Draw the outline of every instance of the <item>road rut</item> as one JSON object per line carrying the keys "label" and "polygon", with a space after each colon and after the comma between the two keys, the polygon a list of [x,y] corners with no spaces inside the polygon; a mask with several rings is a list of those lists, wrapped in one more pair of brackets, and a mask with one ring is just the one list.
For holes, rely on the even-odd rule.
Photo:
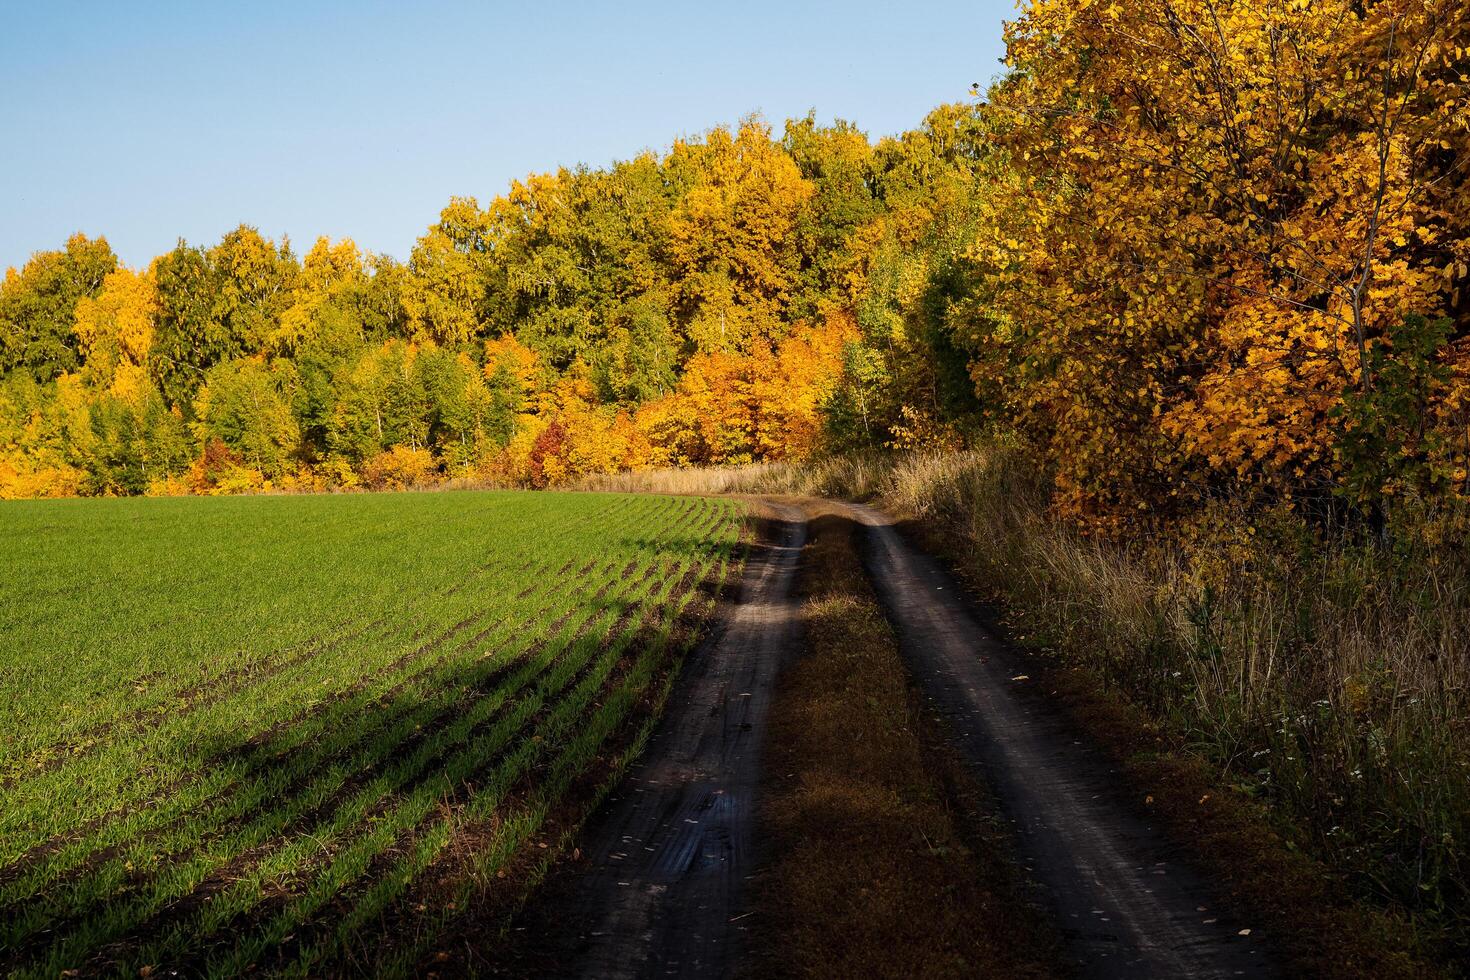
{"label": "road rut", "polygon": [[806,534],[806,521],[798,508],[772,503],[777,516],[747,560],[736,598],[720,633],[692,656],[645,753],[600,813],[583,848],[589,868],[569,884],[574,906],[564,912],[579,924],[580,936],[569,962],[558,968],[559,975],[607,978],[658,976],[727,977],[736,969],[742,924],[741,885],[752,870],[753,800],[760,777],[760,750],[775,679],[797,645],[792,579]]}
{"label": "road rut", "polygon": [[1120,797],[1116,769],[1072,731],[1059,712],[1026,689],[1020,659],[978,622],[958,584],[937,561],[911,546],[879,511],[853,504],[852,517],[864,526],[864,564],[899,638],[900,650],[920,686],[949,722],[958,748],[992,788],[1015,829],[1020,856],[1056,916],[1082,976],[1107,978],[1267,976],[1275,973],[1259,931],[1218,914],[1209,886],[1179,861],[1180,853],[1133,803]]}
{"label": "road rut", "polygon": [[[1070,726],[1059,709],[1018,678],[1025,666],[1019,655],[984,629],[957,582],[939,562],[908,544],[885,515],[866,506],[843,505],[862,530],[864,568],[892,624],[909,672],[949,724],[957,749],[989,787],[1013,826],[1018,855],[1062,931],[1075,973],[1093,978],[1273,976],[1277,972],[1260,931],[1219,912],[1211,885],[1186,866],[1183,851],[1152,824],[1138,801],[1124,798],[1116,768]],[[774,515],[747,561],[735,601],[723,614],[723,628],[691,656],[649,747],[587,830],[582,860],[561,879],[533,932],[556,946],[547,975],[609,978],[734,976],[749,965],[741,945],[748,914],[744,884],[754,869],[755,806],[766,720],[777,677],[801,647],[793,580],[808,528],[801,508],[767,501]]]}

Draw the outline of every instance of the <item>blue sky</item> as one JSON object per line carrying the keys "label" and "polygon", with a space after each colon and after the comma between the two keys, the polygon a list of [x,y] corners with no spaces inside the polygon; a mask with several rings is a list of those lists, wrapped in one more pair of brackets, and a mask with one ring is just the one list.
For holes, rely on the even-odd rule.
{"label": "blue sky", "polygon": [[945,2],[548,3],[526,0],[516,3],[157,2],[141,3],[0,0],[0,74],[5,136],[0,142],[0,267],[22,264],[33,250],[59,247],[73,230],[105,235],[127,264],[141,265],[182,238],[208,244],[243,220],[273,237],[288,233],[300,253],[320,234],[352,237],[364,248],[405,258],[414,241],[453,194],[490,198],[517,176],[577,163],[604,164],[758,110],[775,124],[813,108],[823,120],[846,117],[876,136],[911,128],[936,103],[965,99],[971,82],[986,82],[1000,70],[1002,20],[1015,17],[1012,0]]}

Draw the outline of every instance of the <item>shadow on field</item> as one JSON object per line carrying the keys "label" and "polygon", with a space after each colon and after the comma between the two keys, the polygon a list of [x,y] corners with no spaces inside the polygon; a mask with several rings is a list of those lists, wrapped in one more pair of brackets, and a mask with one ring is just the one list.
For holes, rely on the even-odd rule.
{"label": "shadow on field", "polygon": [[625,536],[616,543],[624,547],[645,550],[656,550],[669,557],[681,560],[705,561],[713,557],[718,553],[720,546],[716,543],[696,535],[663,538],[636,536]]}
{"label": "shadow on field", "polygon": [[[800,616],[790,590],[806,536],[806,522],[796,507],[764,503],[757,508],[760,544],[751,548],[739,578],[739,597],[679,676],[677,696],[652,730],[645,750],[577,839],[580,848],[556,866],[500,943],[469,942],[422,966],[445,975],[536,977],[730,976],[743,959],[741,937],[750,921],[741,906],[748,874],[755,872],[760,843],[754,816],[754,796],[761,776],[761,747],[776,676],[799,644]],[[484,922],[485,927],[504,929],[503,922]]]}
{"label": "shadow on field", "polygon": [[[369,974],[393,958],[408,966],[438,951],[428,940],[473,908],[477,929],[453,929],[493,943],[480,927],[509,916],[559,838],[580,822],[625,764],[637,734],[657,712],[673,668],[702,630],[726,583],[709,579],[716,546],[692,538],[636,541],[665,558],[634,581],[635,571],[586,589],[527,646],[525,620],[503,620],[484,610],[413,641],[407,653],[345,688],[302,703],[289,719],[251,737],[192,738],[163,750],[185,771],[225,778],[225,788],[206,800],[174,803],[198,777],[183,778],[142,806],[110,815],[88,832],[103,836],[110,825],[128,825],[125,844],[100,848],[38,885],[35,895],[0,910],[0,920],[25,915],[15,942],[0,946],[0,973],[57,968],[87,975],[152,968],[195,974],[279,969],[310,953],[308,973]],[[658,607],[619,593],[658,595],[667,586],[671,598]],[[670,617],[674,597],[687,598],[682,615]],[[36,856],[34,872],[49,861],[51,853]],[[14,878],[27,870],[7,867],[0,875]],[[387,691],[370,688],[395,677]]]}

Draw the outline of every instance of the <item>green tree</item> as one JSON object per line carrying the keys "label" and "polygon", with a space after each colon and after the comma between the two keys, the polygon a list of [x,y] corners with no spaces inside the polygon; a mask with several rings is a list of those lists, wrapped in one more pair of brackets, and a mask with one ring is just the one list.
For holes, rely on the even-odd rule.
{"label": "green tree", "polygon": [[211,368],[196,398],[194,432],[200,444],[218,440],[267,477],[276,477],[285,472],[300,443],[300,430],[291,409],[296,374],[289,362],[279,361],[268,365],[258,357],[226,361]]}
{"label": "green tree", "polygon": [[188,435],[182,418],[166,406],[157,391],[150,388],[126,398],[104,393],[89,405],[91,427],[95,440],[85,466],[89,474],[87,491],[98,494],[137,494],[145,492],[152,481],[181,473],[188,468],[190,459]]}
{"label": "green tree", "polygon": [[673,390],[677,382],[680,351],[680,345],[668,312],[668,305],[662,294],[650,293],[632,300],[616,310],[607,338],[590,356],[600,397],[605,401],[632,405],[657,398]]}
{"label": "green tree", "polygon": [[431,404],[421,373],[415,369],[416,351],[405,342],[395,340],[365,349],[343,373],[327,434],[328,447],[332,453],[358,463],[394,445],[428,449]]}
{"label": "green tree", "polygon": [[106,276],[117,268],[117,260],[105,238],[90,239],[79,233],[70,237],[63,250],[36,252],[19,272],[11,268],[0,285],[0,374],[23,368],[43,382],[81,368],[83,357],[72,328],[76,305],[83,297],[95,297],[101,290]]}
{"label": "green tree", "polygon": [[206,250],[180,242],[174,250],[159,258],[155,265],[159,304],[158,325],[149,361],[165,400],[182,407],[190,405],[207,371],[223,361],[262,352],[290,304],[299,268],[286,243],[278,247],[244,224],[226,235],[216,247]]}
{"label": "green tree", "polygon": [[1453,321],[1412,315],[1388,330],[1388,336],[1367,347],[1366,365],[1372,384],[1350,386],[1331,414],[1337,431],[1335,453],[1341,472],[1341,490],[1353,503],[1383,509],[1388,499],[1412,492],[1431,493],[1453,482],[1446,435],[1432,425],[1432,404],[1444,391],[1454,372],[1437,355],[1453,328]]}
{"label": "green tree", "polygon": [[818,126],[814,112],[801,119],[787,121],[781,145],[815,191],[799,211],[794,230],[799,256],[799,266],[794,279],[788,314],[793,321],[817,317],[824,301],[841,307],[851,298],[845,288],[846,250],[852,234],[878,217],[884,209],[877,196],[877,179],[872,167],[873,149],[865,134],[852,123],[839,120],[830,126]]}
{"label": "green tree", "polygon": [[311,460],[319,459],[328,452],[335,407],[351,382],[350,371],[364,349],[364,326],[354,313],[330,302],[313,309],[306,335],[297,348],[293,360],[297,376],[293,392],[293,411],[298,421],[304,454]]}

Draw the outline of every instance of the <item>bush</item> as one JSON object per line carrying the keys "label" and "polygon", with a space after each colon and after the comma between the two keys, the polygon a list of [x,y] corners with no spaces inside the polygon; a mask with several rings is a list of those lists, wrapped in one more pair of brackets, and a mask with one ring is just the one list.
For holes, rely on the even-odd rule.
{"label": "bush", "polygon": [[376,490],[399,490],[426,485],[437,472],[437,465],[432,454],[426,449],[397,445],[390,449],[379,453],[365,461],[362,467],[362,480],[365,485]]}

